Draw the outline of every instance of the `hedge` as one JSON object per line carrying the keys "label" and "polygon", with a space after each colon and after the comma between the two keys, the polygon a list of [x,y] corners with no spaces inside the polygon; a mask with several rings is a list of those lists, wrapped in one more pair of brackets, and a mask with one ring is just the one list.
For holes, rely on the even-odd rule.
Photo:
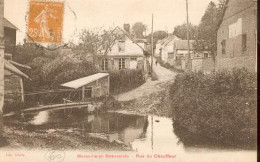
{"label": "hedge", "polygon": [[114,71],[109,71],[110,77],[110,89],[111,93],[115,94],[128,91],[137,87],[141,85],[145,82],[143,71],[138,69],[136,70],[122,69],[124,70]]}
{"label": "hedge", "polygon": [[220,143],[236,146],[251,147],[256,147],[257,115],[257,78],[256,73],[249,72],[245,69],[233,69],[233,71],[223,71],[208,75],[205,75],[201,73],[189,73],[179,74],[176,78],[175,83],[171,86],[170,95],[172,101],[173,115],[175,126],[177,126],[187,130],[192,133],[217,141]]}
{"label": "hedge", "polygon": [[160,57],[158,57],[156,58],[157,64],[158,62],[161,66],[166,68],[174,72],[181,73],[185,72],[184,71],[184,70],[176,68],[176,67],[168,63],[163,62]]}

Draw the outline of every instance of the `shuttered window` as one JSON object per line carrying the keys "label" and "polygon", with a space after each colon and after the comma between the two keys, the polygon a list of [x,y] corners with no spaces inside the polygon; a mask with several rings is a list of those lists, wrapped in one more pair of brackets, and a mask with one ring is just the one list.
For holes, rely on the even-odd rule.
{"label": "shuttered window", "polygon": [[121,69],[125,69],[125,58],[119,58],[119,71]]}

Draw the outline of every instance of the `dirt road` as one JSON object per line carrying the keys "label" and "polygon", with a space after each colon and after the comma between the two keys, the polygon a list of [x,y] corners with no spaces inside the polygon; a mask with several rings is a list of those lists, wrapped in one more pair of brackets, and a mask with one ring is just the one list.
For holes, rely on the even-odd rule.
{"label": "dirt road", "polygon": [[160,91],[162,87],[164,84],[174,82],[174,79],[177,74],[163,67],[158,64],[156,66],[155,62],[153,66],[154,71],[157,75],[159,80],[153,81],[149,78],[144,84],[137,88],[128,92],[122,93],[113,97],[119,101],[128,101],[140,98],[141,97],[147,96],[157,91]]}

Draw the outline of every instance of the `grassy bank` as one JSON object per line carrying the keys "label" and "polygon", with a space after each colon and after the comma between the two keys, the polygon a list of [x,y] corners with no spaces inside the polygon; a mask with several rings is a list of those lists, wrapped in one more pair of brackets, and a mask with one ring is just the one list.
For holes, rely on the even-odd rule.
{"label": "grassy bank", "polygon": [[179,136],[183,143],[188,143],[192,140],[188,140],[195,134],[203,139],[207,138],[214,141],[219,141],[216,143],[221,143],[233,146],[252,147],[256,147],[257,119],[257,78],[256,74],[248,72],[246,69],[234,69],[232,72],[224,71],[209,75],[205,75],[201,73],[180,74],[176,78],[175,83],[171,86],[170,95],[174,121],[176,130],[186,130],[191,133],[191,135]]}

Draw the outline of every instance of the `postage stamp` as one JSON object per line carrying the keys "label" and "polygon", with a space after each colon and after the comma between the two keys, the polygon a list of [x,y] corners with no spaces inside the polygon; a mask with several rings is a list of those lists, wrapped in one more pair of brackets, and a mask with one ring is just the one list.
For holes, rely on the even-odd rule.
{"label": "postage stamp", "polygon": [[60,43],[62,42],[62,38],[64,9],[64,3],[63,1],[59,1],[35,0],[29,0],[29,11],[27,27],[27,41],[29,42],[46,43]]}

